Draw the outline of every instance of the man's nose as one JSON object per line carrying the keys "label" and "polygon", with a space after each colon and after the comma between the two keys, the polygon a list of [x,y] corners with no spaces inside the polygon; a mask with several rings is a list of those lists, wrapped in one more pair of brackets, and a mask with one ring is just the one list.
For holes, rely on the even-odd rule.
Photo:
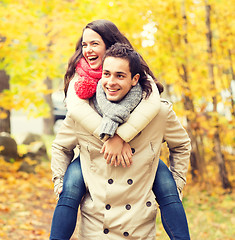
{"label": "man's nose", "polygon": [[116,84],[116,80],[114,76],[111,75],[108,81],[108,84],[111,86]]}

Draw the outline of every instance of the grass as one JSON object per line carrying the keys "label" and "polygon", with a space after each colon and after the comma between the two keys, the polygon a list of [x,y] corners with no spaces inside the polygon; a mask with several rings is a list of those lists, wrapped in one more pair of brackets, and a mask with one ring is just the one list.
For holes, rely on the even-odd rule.
{"label": "grass", "polygon": [[[186,213],[189,225],[191,240],[235,240],[235,193],[223,193],[223,190],[217,189],[213,193],[201,190],[199,186],[195,185],[187,185],[187,189],[184,196],[183,203]],[[160,212],[157,218],[157,238],[155,239],[165,240],[169,239],[166,234],[162,226],[160,216]]]}

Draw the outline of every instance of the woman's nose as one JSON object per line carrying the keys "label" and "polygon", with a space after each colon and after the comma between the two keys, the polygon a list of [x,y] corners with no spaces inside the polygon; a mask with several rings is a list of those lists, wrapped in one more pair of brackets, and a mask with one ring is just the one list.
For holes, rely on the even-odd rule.
{"label": "woman's nose", "polygon": [[88,45],[86,49],[87,52],[92,52],[92,46],[90,46]]}

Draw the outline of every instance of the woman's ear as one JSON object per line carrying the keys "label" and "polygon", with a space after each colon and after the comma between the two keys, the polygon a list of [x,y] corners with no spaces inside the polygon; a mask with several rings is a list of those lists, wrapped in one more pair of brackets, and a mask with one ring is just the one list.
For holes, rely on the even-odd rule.
{"label": "woman's ear", "polygon": [[140,76],[140,75],[138,72],[132,79],[132,86],[134,86],[138,83]]}

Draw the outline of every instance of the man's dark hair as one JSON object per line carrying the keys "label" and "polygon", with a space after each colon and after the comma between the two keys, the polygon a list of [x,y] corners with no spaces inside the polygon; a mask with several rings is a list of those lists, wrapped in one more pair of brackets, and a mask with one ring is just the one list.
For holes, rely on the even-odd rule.
{"label": "man's dark hair", "polygon": [[152,90],[151,85],[148,79],[148,77],[143,68],[141,64],[141,60],[139,54],[132,48],[128,45],[123,43],[116,43],[110,47],[106,52],[104,56],[103,61],[108,57],[113,57],[118,58],[125,59],[129,62],[129,66],[132,79],[136,74],[140,74],[139,82],[143,90],[146,94],[146,98],[150,95]]}

